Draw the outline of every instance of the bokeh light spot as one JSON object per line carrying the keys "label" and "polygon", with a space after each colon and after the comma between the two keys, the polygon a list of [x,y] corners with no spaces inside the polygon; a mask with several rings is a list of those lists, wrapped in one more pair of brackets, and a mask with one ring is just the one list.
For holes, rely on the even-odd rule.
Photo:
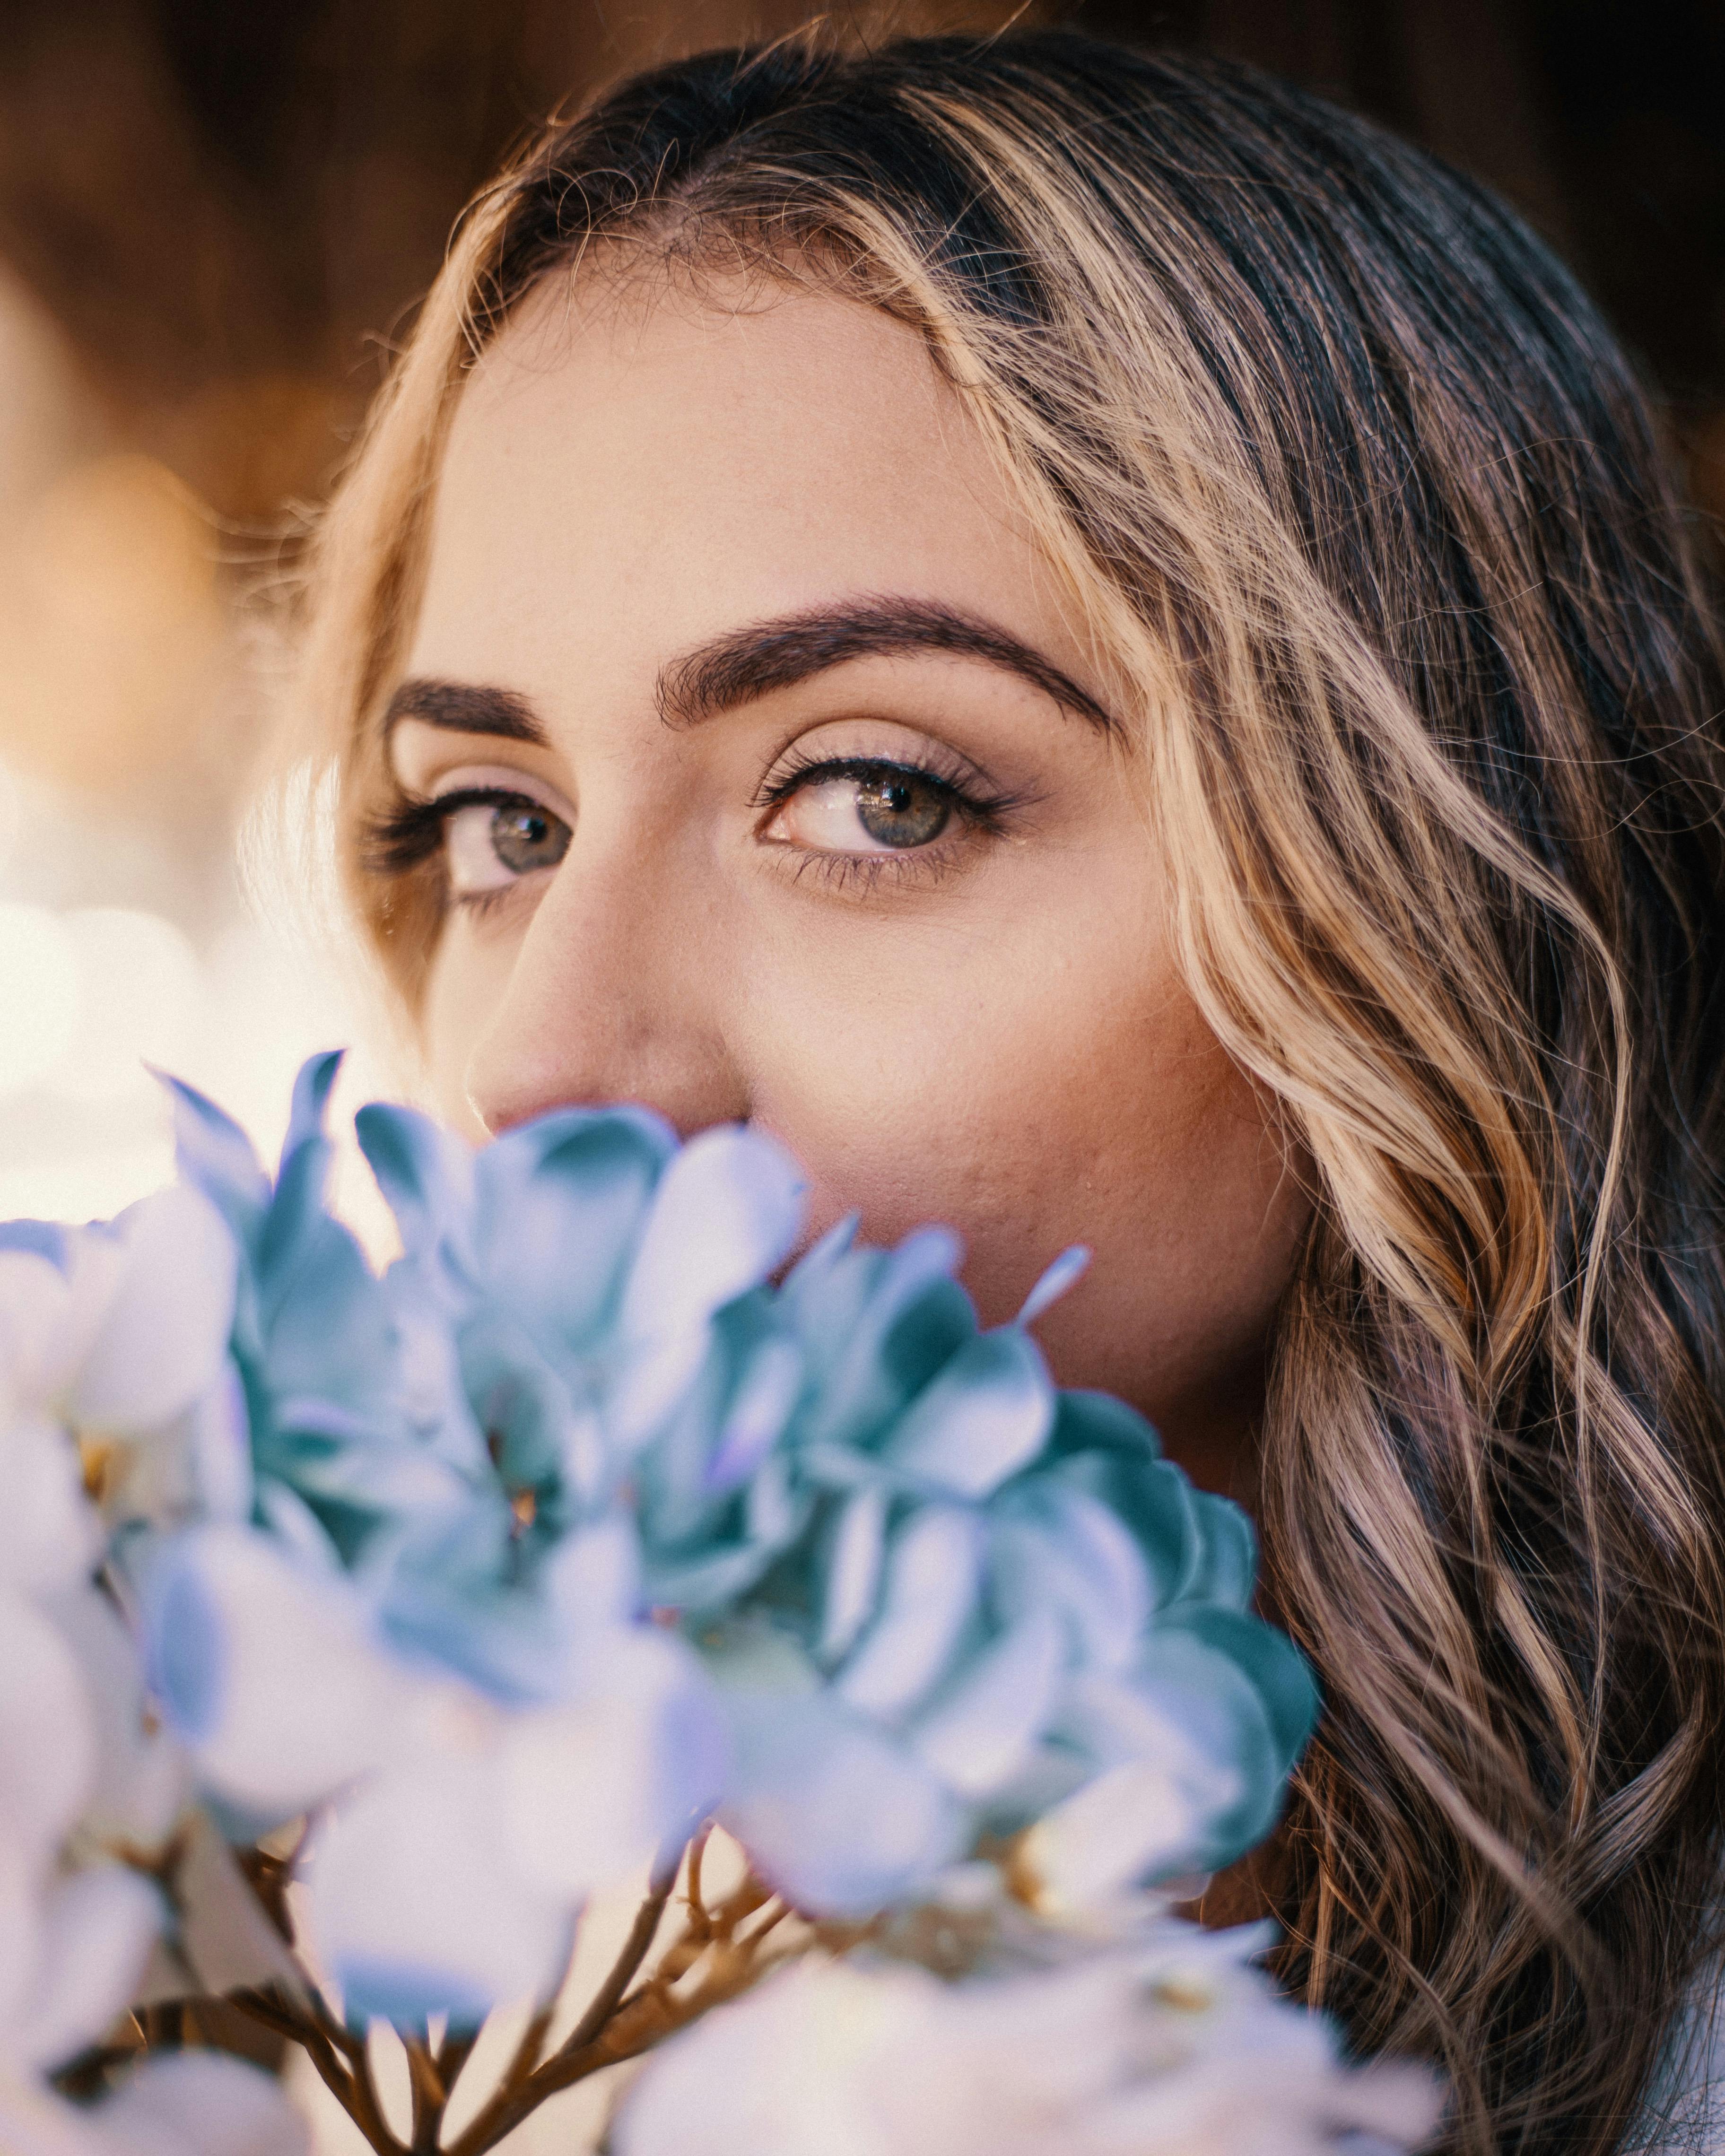
{"label": "bokeh light spot", "polygon": [[83,1004],[79,953],[65,923],[45,908],[22,904],[0,904],[0,1093],[16,1092],[39,1083],[63,1060],[76,1035]]}

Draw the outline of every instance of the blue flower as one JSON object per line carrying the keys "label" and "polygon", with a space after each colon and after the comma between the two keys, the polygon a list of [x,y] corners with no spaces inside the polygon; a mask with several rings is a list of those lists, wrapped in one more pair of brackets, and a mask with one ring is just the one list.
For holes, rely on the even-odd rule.
{"label": "blue flower", "polygon": [[802,1183],[793,1164],[771,1141],[743,1128],[715,1128],[680,1148],[668,1126],[644,1110],[567,1111],[540,1118],[471,1155],[412,1111],[374,1106],[356,1119],[361,1142],[401,1229],[404,1253],[382,1283],[418,1376],[417,1409],[428,1440],[462,1477],[470,1495],[459,1510],[403,1520],[377,1561],[388,1568],[379,1604],[383,1627],[403,1650],[426,1652],[505,1698],[554,1697],[580,1630],[572,1620],[576,1531],[616,1513],[645,1438],[675,1413],[704,1361],[716,1313],[761,1282],[792,1248],[800,1225]]}
{"label": "blue flower", "polygon": [[277,1178],[272,1185],[240,1128],[195,1090],[172,1080],[180,1171],[224,1216],[240,1255],[239,1276],[230,1347],[238,1382],[234,1395],[248,1430],[257,1517],[288,1541],[316,1549],[325,1542],[351,1560],[381,1522],[404,1512],[449,1504],[456,1495],[445,1464],[409,1427],[403,1343],[393,1306],[352,1233],[328,1213],[324,1199],[332,1150],[321,1123],[341,1057],[331,1054],[310,1060],[299,1074]]}
{"label": "blue flower", "polygon": [[984,1838],[1017,1835],[1107,1775],[1130,1769],[1141,1834],[1113,1851],[1106,1886],[1219,1865],[1262,1837],[1316,1711],[1310,1673],[1287,1640],[1248,1613],[1256,1568],[1253,1535],[1238,1508],[1192,1488],[1135,1412],[1101,1394],[1057,1392],[1022,1323],[984,1332],[954,1274],[958,1249],[944,1230],[923,1230],[890,1252],[851,1247],[847,1228],[812,1252],[785,1282],[720,1314],[707,1365],[680,1415],[639,1458],[637,1507],[649,1595],[677,1613],[724,1686],[737,1754],[723,1816],[773,1881],[805,1909],[856,1914],[915,1893]]}

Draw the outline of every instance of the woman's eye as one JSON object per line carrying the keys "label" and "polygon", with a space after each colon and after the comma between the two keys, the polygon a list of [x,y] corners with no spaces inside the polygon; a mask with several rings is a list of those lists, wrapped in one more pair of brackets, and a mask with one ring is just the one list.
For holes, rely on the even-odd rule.
{"label": "woman's eye", "polygon": [[554,868],[563,858],[572,838],[569,826],[550,811],[526,798],[471,802],[454,810],[445,819],[444,844],[451,893],[458,897],[496,890],[538,870]]}
{"label": "woman's eye", "polygon": [[768,827],[767,835],[780,841],[829,854],[865,854],[913,850],[929,844],[947,829],[953,811],[951,788],[914,772],[880,766],[865,772],[808,781],[785,800]]}

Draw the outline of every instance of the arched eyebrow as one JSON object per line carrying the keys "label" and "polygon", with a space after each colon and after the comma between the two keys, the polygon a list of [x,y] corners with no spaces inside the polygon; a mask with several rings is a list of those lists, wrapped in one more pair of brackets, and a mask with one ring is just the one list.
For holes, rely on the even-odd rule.
{"label": "arched eyebrow", "polygon": [[[1098,701],[1035,649],[992,624],[933,602],[872,598],[835,609],[821,608],[747,624],[701,644],[660,670],[655,689],[657,708],[668,726],[689,729],[765,693],[792,686],[848,662],[874,656],[929,653],[978,660],[1015,675],[1107,734],[1117,730],[1113,718]],[[492,736],[536,747],[549,747],[549,735],[525,697],[500,687],[414,677],[402,683],[392,695],[382,722],[385,741],[398,724],[411,718],[444,730]]]}
{"label": "arched eyebrow", "polygon": [[549,737],[526,698],[503,688],[413,677],[401,683],[391,696],[382,721],[382,732],[386,743],[397,725],[411,719],[444,730],[493,736],[537,747],[549,747]]}
{"label": "arched eyebrow", "polygon": [[976,659],[1016,675],[1046,694],[1058,705],[1111,734],[1116,721],[1099,702],[1039,651],[994,624],[934,602],[871,597],[835,609],[819,608],[749,624],[697,646],[662,670],[656,689],[660,714],[670,726],[687,728],[759,696],[796,685],[841,664],[872,656],[927,652]]}

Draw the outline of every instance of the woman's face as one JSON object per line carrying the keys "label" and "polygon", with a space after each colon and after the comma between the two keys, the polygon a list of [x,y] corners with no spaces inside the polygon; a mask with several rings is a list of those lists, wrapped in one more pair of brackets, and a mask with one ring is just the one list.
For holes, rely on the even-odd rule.
{"label": "woman's face", "polygon": [[911,331],[849,301],[799,293],[744,302],[608,285],[533,304],[494,346],[464,392],[437,498],[429,578],[404,682],[390,709],[400,858],[441,849],[449,896],[425,1007],[429,1059],[445,1111],[478,1135],[567,1103],[644,1101],[684,1130],[747,1117],[780,1137],[809,1172],[816,1230],[854,1206],[880,1242],[930,1219],[957,1227],[984,1322],[1009,1318],[1045,1266],[1070,1242],[1093,1247],[1091,1271],[1037,1327],[1060,1379],[1116,1390],[1145,1409],[1201,1480],[1223,1483],[1259,1385],[1263,1341],[1305,1214],[1260,1101],[1209,1034],[1170,958],[1166,876],[1132,795],[1085,649],[965,410]]}

